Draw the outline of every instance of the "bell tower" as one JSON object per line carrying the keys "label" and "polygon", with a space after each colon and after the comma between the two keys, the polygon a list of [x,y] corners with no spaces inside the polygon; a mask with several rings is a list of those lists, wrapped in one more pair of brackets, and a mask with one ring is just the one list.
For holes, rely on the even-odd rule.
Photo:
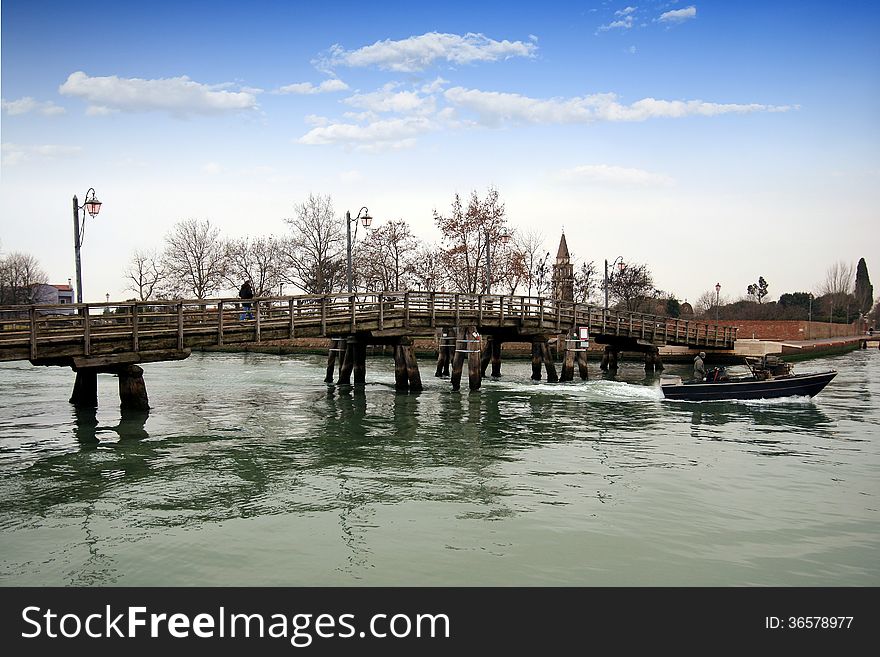
{"label": "bell tower", "polygon": [[552,292],[554,300],[563,301],[574,301],[574,273],[565,235],[563,230],[557,254],[556,262],[553,266],[552,285]]}

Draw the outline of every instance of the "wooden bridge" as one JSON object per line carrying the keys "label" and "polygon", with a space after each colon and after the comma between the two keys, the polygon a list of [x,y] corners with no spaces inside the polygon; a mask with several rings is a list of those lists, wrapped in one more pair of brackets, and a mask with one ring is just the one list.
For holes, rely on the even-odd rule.
{"label": "wooden bridge", "polygon": [[561,380],[571,380],[576,360],[582,377],[586,379],[586,354],[581,341],[585,336],[607,346],[601,368],[616,368],[619,350],[634,350],[646,353],[646,368],[662,367],[657,347],[668,344],[713,350],[732,349],[736,338],[735,327],[616,310],[544,298],[508,295],[479,295],[426,291],[390,292],[254,298],[248,311],[239,298],[0,307],[0,361],[29,360],[32,364],[67,366],[78,372],[71,403],[97,406],[96,373],[108,372],[118,375],[123,407],[148,407],[140,363],[186,358],[193,348],[260,342],[307,337],[327,337],[333,341],[328,356],[327,381],[332,383],[337,359],[339,363],[339,383],[364,383],[366,345],[394,345],[398,389],[421,389],[421,381],[411,341],[416,337],[433,336],[439,341],[437,375],[447,374],[452,363],[452,388],[459,387],[464,360],[468,360],[469,386],[475,390],[491,361],[493,376],[500,375],[502,342],[532,342],[533,378],[540,378],[542,364],[546,367],[548,380],[558,380],[547,342],[560,337],[566,342]]}

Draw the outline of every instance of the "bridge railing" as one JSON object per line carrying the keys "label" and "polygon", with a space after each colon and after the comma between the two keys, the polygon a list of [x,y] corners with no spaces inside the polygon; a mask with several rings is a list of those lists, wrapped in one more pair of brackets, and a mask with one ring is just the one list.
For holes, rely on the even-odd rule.
{"label": "bridge railing", "polygon": [[622,336],[650,341],[723,347],[732,345],[736,337],[736,327],[607,309],[595,306],[522,295],[493,295],[405,290],[254,298],[246,301],[236,297],[211,299],[110,302],[102,303],[0,307],[0,348],[25,347],[34,359],[43,347],[56,344],[81,343],[83,353],[89,356],[92,343],[98,340],[128,340],[132,350],[137,351],[142,338],[176,336],[179,348],[184,347],[188,335],[216,336],[216,343],[221,344],[230,332],[245,330],[247,339],[261,340],[261,332],[270,328],[288,327],[287,336],[294,337],[297,326],[320,327],[319,333],[356,331],[361,323],[369,322],[381,330],[390,326],[456,326],[471,322],[479,326],[528,325],[542,330],[562,332],[577,326],[588,326],[591,335]]}

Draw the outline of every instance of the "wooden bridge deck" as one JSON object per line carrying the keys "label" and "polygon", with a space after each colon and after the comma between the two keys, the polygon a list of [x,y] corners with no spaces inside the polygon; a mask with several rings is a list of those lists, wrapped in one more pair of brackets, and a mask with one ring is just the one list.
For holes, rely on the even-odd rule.
{"label": "wooden bridge deck", "polygon": [[736,338],[736,328],[708,323],[604,309],[600,307],[535,297],[406,291],[396,292],[272,297],[253,299],[252,319],[243,318],[240,298],[197,300],[135,302],[50,306],[0,307],[0,361],[29,360],[36,364],[75,365],[79,362],[146,362],[178,358],[192,348],[306,337],[358,335],[375,344],[400,338],[433,335],[437,327],[475,326],[482,333],[525,342],[587,326],[591,338],[600,343],[626,339],[648,345],[681,345],[717,349],[732,349]]}

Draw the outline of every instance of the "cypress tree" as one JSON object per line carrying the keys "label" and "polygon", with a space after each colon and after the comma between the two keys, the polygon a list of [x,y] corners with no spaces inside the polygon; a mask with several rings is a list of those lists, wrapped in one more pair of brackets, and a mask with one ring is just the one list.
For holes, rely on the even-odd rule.
{"label": "cypress tree", "polygon": [[859,311],[863,313],[867,313],[871,310],[873,303],[873,287],[870,281],[865,260],[862,257],[857,264],[854,293],[857,301]]}

